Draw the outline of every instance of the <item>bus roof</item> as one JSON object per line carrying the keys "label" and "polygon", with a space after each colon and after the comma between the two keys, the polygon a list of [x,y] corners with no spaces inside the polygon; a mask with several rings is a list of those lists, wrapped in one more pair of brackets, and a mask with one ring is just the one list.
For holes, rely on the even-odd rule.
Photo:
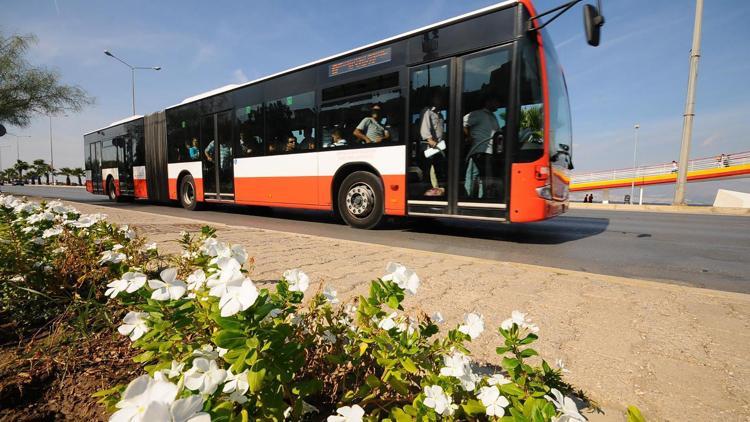
{"label": "bus roof", "polygon": [[219,94],[258,83],[299,70],[326,62],[333,59],[340,58],[364,50],[411,36],[418,33],[451,23],[487,13],[506,7],[519,1],[520,0],[506,0],[501,2],[457,16],[432,24],[359,47],[298,66],[263,77],[241,84],[232,84],[189,97],[177,104],[164,108],[168,109],[191,103],[206,98]]}
{"label": "bus roof", "polygon": [[[519,2],[519,0],[506,0],[501,2],[435,23],[356,48],[282,71],[241,84],[230,84],[186,98],[179,103],[165,108],[165,110],[191,103],[209,97],[258,83],[299,70],[313,66],[378,46],[401,39],[441,26],[498,10]],[[143,117],[140,115],[135,115],[121,120],[99,129],[88,132],[88,134],[102,130]]]}
{"label": "bus roof", "polygon": [[145,117],[142,115],[133,115],[128,117],[127,117],[117,121],[111,123],[104,127],[94,130],[85,133],[84,135],[86,135],[103,130],[119,125],[125,123]]}

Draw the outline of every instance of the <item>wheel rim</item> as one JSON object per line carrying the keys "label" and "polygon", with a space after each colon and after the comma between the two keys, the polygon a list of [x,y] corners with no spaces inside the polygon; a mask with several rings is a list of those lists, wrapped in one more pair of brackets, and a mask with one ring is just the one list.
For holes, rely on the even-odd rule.
{"label": "wheel rim", "polygon": [[195,198],[195,192],[192,183],[186,183],[183,189],[183,199],[184,203],[188,205],[192,204]]}
{"label": "wheel rim", "polygon": [[375,194],[373,189],[366,183],[359,182],[351,186],[348,191],[346,197],[346,206],[349,213],[358,218],[365,218],[370,215],[375,205]]}

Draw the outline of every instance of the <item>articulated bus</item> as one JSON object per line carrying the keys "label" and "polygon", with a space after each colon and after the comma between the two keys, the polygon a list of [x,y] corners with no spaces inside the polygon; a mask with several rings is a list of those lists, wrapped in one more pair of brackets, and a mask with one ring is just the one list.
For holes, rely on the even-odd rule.
{"label": "articulated bus", "polygon": [[563,214],[568,206],[569,171],[572,167],[571,121],[566,83],[551,41],[540,25],[530,0],[508,1],[247,83],[224,87],[186,99],[178,104],[145,116],[134,116],[84,135],[88,191],[118,200],[129,198],[179,202],[191,211],[206,203],[217,203],[326,210],[338,213],[349,226],[371,229],[385,216],[427,216],[528,223]]}

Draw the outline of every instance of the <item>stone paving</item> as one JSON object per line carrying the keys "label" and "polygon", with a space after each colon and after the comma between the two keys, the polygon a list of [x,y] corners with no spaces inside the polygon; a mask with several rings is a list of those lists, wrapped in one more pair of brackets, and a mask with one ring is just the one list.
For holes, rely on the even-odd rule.
{"label": "stone paving", "polygon": [[[485,317],[486,331],[471,347],[476,360],[497,363],[494,347],[501,343],[495,328],[514,310],[526,311],[541,328],[537,349],[550,363],[562,358],[569,371],[566,379],[587,393],[602,406],[604,413],[586,415],[593,421],[622,420],[627,405],[636,404],[650,420],[714,420],[731,421],[750,420],[750,295],[701,289],[513,263],[500,262],[356,242],[212,223],[220,240],[244,245],[257,262],[252,278],[260,284],[275,280],[288,268],[302,268],[311,278],[313,291],[325,283],[335,286],[343,300],[365,292],[370,279],[381,276],[388,261],[399,262],[415,270],[423,281],[418,296],[408,298],[405,306],[408,311],[420,309],[429,314],[439,310],[451,325],[458,323],[468,311],[480,311]],[[112,221],[136,227],[164,251],[175,251],[178,232],[198,230],[205,223],[195,220],[75,203],[82,212],[106,212]]]}

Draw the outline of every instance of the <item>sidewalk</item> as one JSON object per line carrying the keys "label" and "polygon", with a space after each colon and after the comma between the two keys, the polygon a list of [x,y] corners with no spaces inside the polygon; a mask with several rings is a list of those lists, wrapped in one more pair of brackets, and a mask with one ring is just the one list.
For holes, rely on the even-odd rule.
{"label": "sidewalk", "polygon": [[[388,261],[400,262],[415,270],[422,280],[419,294],[405,302],[406,311],[421,309],[429,314],[439,310],[451,326],[459,322],[468,311],[484,313],[486,331],[474,342],[473,355],[478,360],[499,362],[493,350],[502,341],[495,329],[514,310],[526,311],[541,328],[536,350],[551,363],[561,357],[570,371],[566,379],[586,392],[603,407],[605,414],[586,414],[593,421],[622,421],[627,404],[637,405],[649,420],[710,420],[737,421],[750,419],[750,302],[750,295],[701,289],[513,263],[500,262],[356,242],[212,223],[221,240],[244,245],[256,261],[256,269],[251,276],[259,284],[278,279],[285,269],[302,268],[311,278],[313,291],[323,283],[334,285],[343,300],[366,291],[369,280],[382,275]],[[177,234],[183,230],[196,231],[205,223],[195,220],[74,203],[81,212],[100,212],[108,214],[111,221],[136,227],[164,251],[175,252]]]}
{"label": "sidewalk", "polygon": [[719,215],[742,216],[750,216],[750,208],[726,208],[706,206],[684,206],[662,205],[643,205],[588,203],[571,202],[570,209],[608,210],[617,211],[644,212],[692,214],[708,214]]}

